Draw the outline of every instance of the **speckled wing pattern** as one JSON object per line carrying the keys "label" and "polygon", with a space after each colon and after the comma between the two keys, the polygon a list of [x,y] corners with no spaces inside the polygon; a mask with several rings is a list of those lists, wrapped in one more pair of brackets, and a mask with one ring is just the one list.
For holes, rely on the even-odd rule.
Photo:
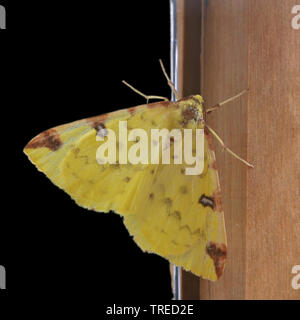
{"label": "speckled wing pattern", "polygon": [[[130,164],[110,164],[100,165],[96,159],[96,151],[103,141],[96,141],[96,136],[103,128],[115,130],[118,144],[118,125],[121,120],[127,121],[128,129],[142,128],[148,132],[154,128],[165,129],[203,128],[203,125],[195,121],[195,113],[202,111],[202,97],[192,96],[175,102],[157,102],[78,121],[50,129],[33,138],[24,149],[31,162],[55,184],[66,192],[82,207],[99,212],[113,211],[123,216],[125,225],[137,244],[142,250],[159,254],[175,264],[205,279],[216,280],[223,274],[227,251],[224,217],[221,205],[221,196],[216,161],[209,133],[205,129],[205,155],[204,170],[201,175],[185,175],[186,164]],[[128,148],[139,142],[129,141]],[[172,155],[174,150],[171,142],[169,146]]]}

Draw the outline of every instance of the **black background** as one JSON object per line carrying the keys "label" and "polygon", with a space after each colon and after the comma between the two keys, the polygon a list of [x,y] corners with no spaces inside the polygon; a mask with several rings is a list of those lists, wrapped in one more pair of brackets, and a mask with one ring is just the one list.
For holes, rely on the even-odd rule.
{"label": "black background", "polygon": [[42,1],[34,3],[27,1],[15,5],[1,0],[7,11],[7,29],[0,31],[2,143],[1,154],[2,202],[0,218],[0,264],[5,266],[7,273],[7,292],[32,290],[41,293],[61,292],[66,295],[77,293],[92,294],[104,301],[162,299],[170,300],[172,297],[168,262],[157,255],[144,253],[136,245],[123,225],[121,216],[91,212],[77,206],[69,196],[55,186],[29,162],[22,150],[28,141],[40,132],[57,125],[92,116],[144,103],[144,99],[123,85],[120,80],[126,80],[147,94],[171,96],[157,59],[162,58],[169,73],[170,28],[169,1],[89,1],[78,3],[73,1],[47,2]]}

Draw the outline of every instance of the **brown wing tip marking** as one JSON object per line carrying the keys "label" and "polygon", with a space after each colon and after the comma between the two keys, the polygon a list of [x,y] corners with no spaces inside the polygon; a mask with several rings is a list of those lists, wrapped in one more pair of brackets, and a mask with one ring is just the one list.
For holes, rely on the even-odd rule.
{"label": "brown wing tip marking", "polygon": [[54,129],[50,129],[48,130],[43,132],[34,138],[26,145],[25,149],[34,149],[44,147],[46,147],[53,151],[55,151],[59,149],[63,143],[60,138],[59,133]]}
{"label": "brown wing tip marking", "polygon": [[223,272],[227,255],[227,248],[225,244],[221,243],[216,243],[211,241],[207,243],[206,249],[206,253],[210,256],[214,263],[216,272],[218,279],[219,279]]}

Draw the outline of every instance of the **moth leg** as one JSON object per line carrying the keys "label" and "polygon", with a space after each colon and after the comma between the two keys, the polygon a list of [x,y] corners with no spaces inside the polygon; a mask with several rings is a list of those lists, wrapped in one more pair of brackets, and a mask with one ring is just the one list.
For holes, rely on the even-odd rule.
{"label": "moth leg", "polygon": [[248,89],[242,91],[236,95],[225,100],[219,103],[212,107],[206,109],[206,113],[209,113],[215,110],[218,110],[221,106],[238,98],[247,92],[248,92]]}
{"label": "moth leg", "polygon": [[166,78],[168,82],[168,84],[170,87],[175,96],[176,100],[180,99],[178,97],[177,89],[176,91],[174,84],[173,83],[168,76],[166,72],[163,64],[161,59],[159,59],[160,64],[164,75]]}
{"label": "moth leg", "polygon": [[132,86],[128,83],[126,81],[122,80],[122,84],[123,83],[129,87],[131,89],[138,94],[142,96],[147,100],[147,105],[150,99],[161,99],[167,101],[168,101],[168,98],[160,96],[151,95],[149,96],[144,94]]}
{"label": "moth leg", "polygon": [[254,168],[254,166],[245,160],[240,157],[235,153],[227,147],[225,145],[223,141],[211,127],[206,124],[205,125],[212,134],[218,141],[224,149],[225,150],[229,153],[234,157],[236,158],[248,166]]}

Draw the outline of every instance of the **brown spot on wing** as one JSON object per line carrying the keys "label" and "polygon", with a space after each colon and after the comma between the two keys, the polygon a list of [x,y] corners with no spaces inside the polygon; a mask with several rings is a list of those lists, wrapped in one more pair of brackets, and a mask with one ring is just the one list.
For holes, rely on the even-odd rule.
{"label": "brown spot on wing", "polygon": [[206,253],[210,256],[214,263],[216,272],[218,278],[222,275],[225,265],[225,263],[227,255],[227,248],[225,244],[221,243],[216,243],[211,241],[207,243],[206,249]]}
{"label": "brown spot on wing", "polygon": [[149,199],[152,200],[154,199],[154,194],[152,193],[149,194]]}
{"label": "brown spot on wing", "polygon": [[180,220],[181,220],[181,213],[178,211],[173,211],[175,212],[171,212],[167,215],[170,216],[172,216],[177,219]]}
{"label": "brown spot on wing", "polygon": [[215,199],[213,197],[209,197],[204,194],[202,194],[201,197],[200,197],[198,202],[204,206],[205,207],[209,206],[210,207],[213,209],[215,209]]}
{"label": "brown spot on wing", "polygon": [[215,207],[218,212],[223,212],[222,204],[221,191],[219,187],[214,193],[213,196],[215,203]]}
{"label": "brown spot on wing", "polygon": [[100,123],[103,124],[105,123],[105,121],[107,118],[109,114],[104,114],[102,115],[89,118],[88,117],[85,121],[89,123],[91,126],[92,127],[97,130],[96,128],[97,128]]}
{"label": "brown spot on wing", "polygon": [[183,185],[182,187],[181,185],[179,189],[180,193],[185,194],[187,194],[188,190],[186,186]]}
{"label": "brown spot on wing", "polygon": [[132,115],[135,113],[136,109],[136,107],[130,107],[129,109],[128,107],[128,112]]}
{"label": "brown spot on wing", "polygon": [[209,168],[214,169],[212,170],[217,170],[217,165],[215,159],[212,164],[209,164]]}
{"label": "brown spot on wing", "polygon": [[159,101],[161,102],[156,102],[148,104],[146,106],[151,109],[151,108],[162,107],[168,107],[172,105],[175,105],[176,103],[169,101]]}
{"label": "brown spot on wing", "polygon": [[34,149],[44,147],[48,148],[53,151],[55,151],[59,149],[63,143],[60,138],[58,132],[54,129],[50,129],[43,132],[34,138],[26,145],[25,149],[30,148]]}
{"label": "brown spot on wing", "polygon": [[172,199],[168,198],[166,198],[165,197],[164,202],[167,206],[171,207],[173,202]]}
{"label": "brown spot on wing", "polygon": [[192,232],[189,226],[189,225],[186,224],[186,225],[180,227],[179,230],[183,230],[184,229],[188,230],[189,233],[192,234]]}
{"label": "brown spot on wing", "polygon": [[108,131],[105,126],[104,122],[99,120],[99,121],[92,122],[91,125],[97,132],[97,136],[99,136],[103,138],[108,135]]}

